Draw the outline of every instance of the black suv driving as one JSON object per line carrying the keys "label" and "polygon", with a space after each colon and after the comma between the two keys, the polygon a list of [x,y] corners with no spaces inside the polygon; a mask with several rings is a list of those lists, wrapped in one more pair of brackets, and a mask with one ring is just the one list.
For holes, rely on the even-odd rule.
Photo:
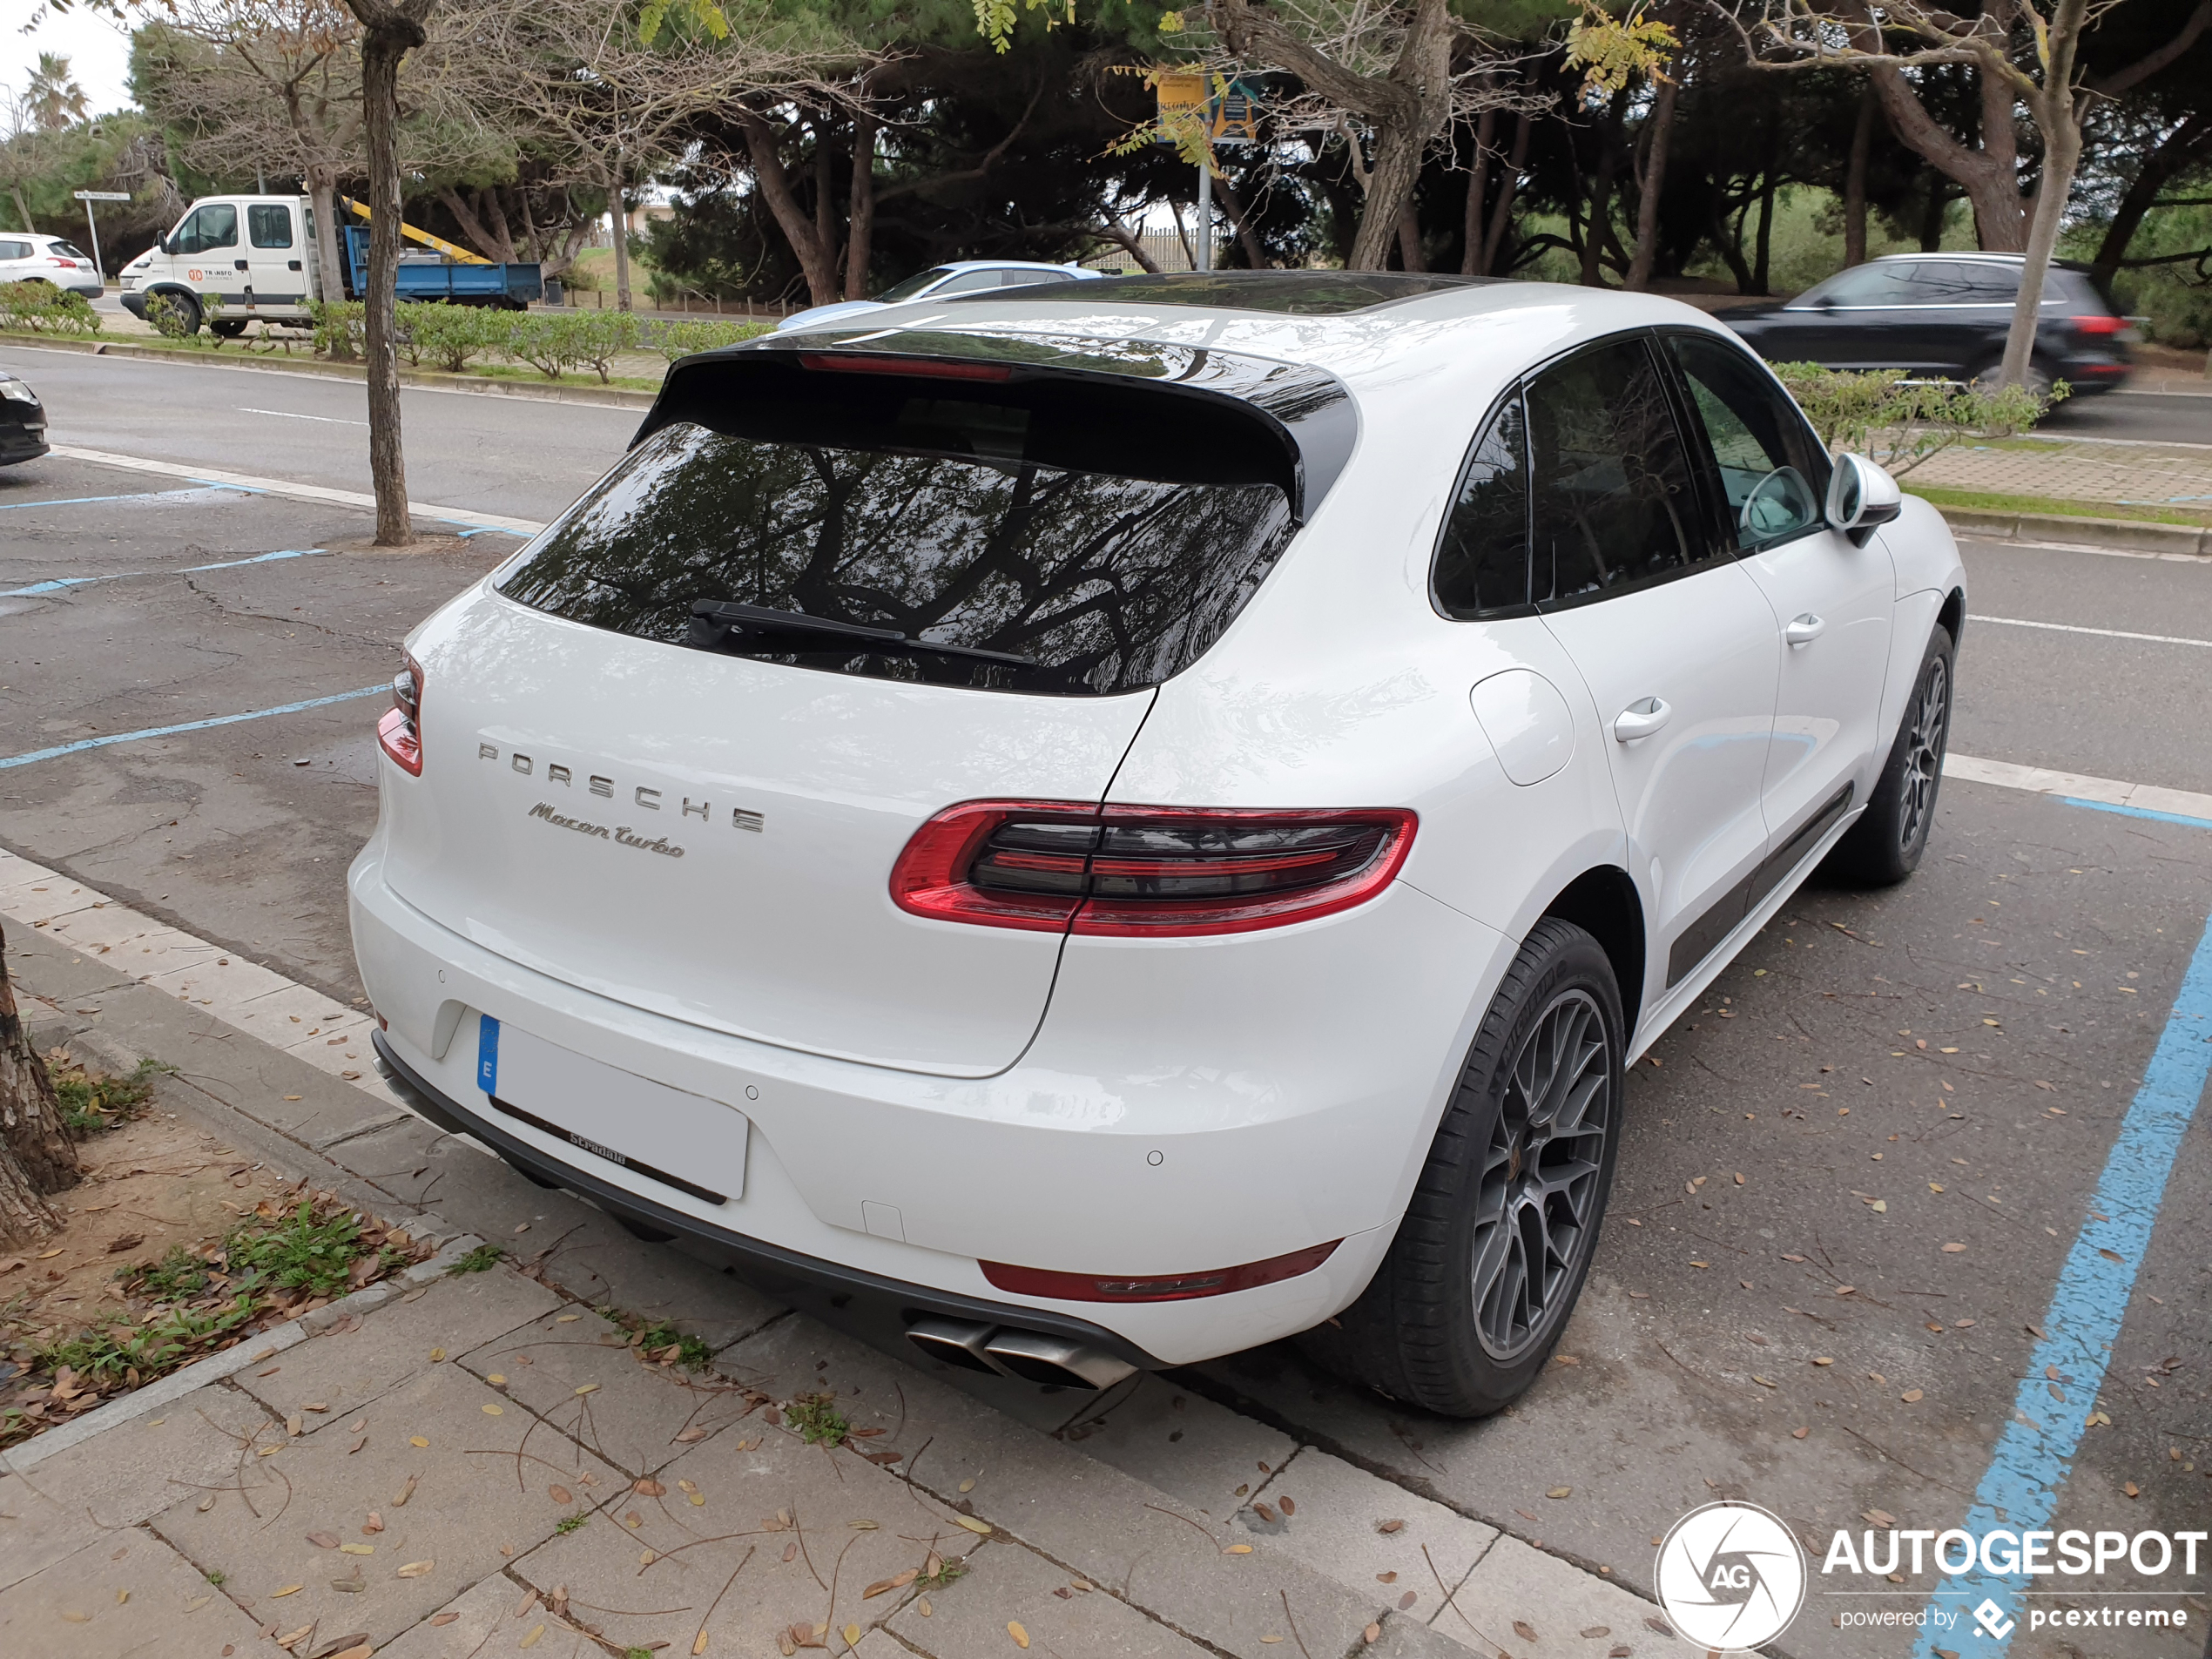
{"label": "black suv driving", "polygon": [[[1969,381],[1993,379],[2001,361],[2024,262],[2020,254],[1935,253],[1884,257],[1844,271],[1784,305],[1764,304],[1730,308],[1715,314],[1770,361],[1811,361],[1841,369],[1903,369],[1917,376]],[[2083,265],[2054,260],[2047,275],[2030,384],[2038,392],[2061,379],[2079,393],[2111,389],[2129,374],[2128,327]]]}

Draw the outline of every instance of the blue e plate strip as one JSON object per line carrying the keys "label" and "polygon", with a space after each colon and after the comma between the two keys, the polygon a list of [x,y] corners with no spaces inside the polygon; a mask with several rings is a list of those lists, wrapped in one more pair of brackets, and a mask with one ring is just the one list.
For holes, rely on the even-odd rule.
{"label": "blue e plate strip", "polygon": [[198,721],[79,740],[71,743],[0,759],[0,769],[6,769],[107,745],[202,730],[298,711],[367,697],[389,694],[389,685],[383,685],[261,710],[212,718]]}
{"label": "blue e plate strip", "polygon": [[2064,804],[2092,810],[2175,824],[2196,828],[2212,830],[2212,819],[2204,819],[2143,808],[2067,797],[2059,797]]}
{"label": "blue e plate strip", "polygon": [[[2207,922],[2139,1090],[2126,1115],[2041,1325],[2047,1333],[2029,1359],[2011,1413],[1962,1527],[1978,1538],[2000,1527],[2014,1533],[2046,1528],[2083,1435],[2161,1207],[2172,1163],[2212,1072],[2212,921]],[[1914,1659],[1932,1659],[1936,1644],[1986,1659],[2005,1654],[2020,1611],[2020,1591],[2030,1581],[2024,1575],[1995,1575],[1978,1568],[1946,1577],[1930,1604],[1958,1623],[1925,1626],[1913,1650]],[[1986,1601],[1999,1608],[1998,1635],[1976,1623],[1972,1611]],[[2046,1369],[2062,1380],[2066,1399],[2053,1399]]]}
{"label": "blue e plate strip", "polygon": [[480,1023],[476,1082],[479,1089],[489,1096],[497,1093],[497,1076],[499,1021],[487,1015],[480,1015]]}

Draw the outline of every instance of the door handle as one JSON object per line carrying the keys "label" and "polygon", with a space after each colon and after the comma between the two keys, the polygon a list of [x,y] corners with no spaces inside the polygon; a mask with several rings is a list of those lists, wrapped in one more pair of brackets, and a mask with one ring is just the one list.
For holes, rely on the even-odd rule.
{"label": "door handle", "polygon": [[234,263],[234,268],[242,272],[249,269],[249,262],[245,260],[236,260]]}
{"label": "door handle", "polygon": [[1649,697],[1632,705],[1617,716],[1612,729],[1617,741],[1625,744],[1652,735],[1663,727],[1670,718],[1673,710],[1664,700],[1656,697]]}
{"label": "door handle", "polygon": [[1824,619],[1812,613],[1808,612],[1800,615],[1789,623],[1784,631],[1785,641],[1792,647],[1800,647],[1810,644],[1824,631],[1826,625]]}
{"label": "door handle", "polygon": [[300,271],[302,267],[301,261],[296,260],[287,260],[287,269],[295,272]]}

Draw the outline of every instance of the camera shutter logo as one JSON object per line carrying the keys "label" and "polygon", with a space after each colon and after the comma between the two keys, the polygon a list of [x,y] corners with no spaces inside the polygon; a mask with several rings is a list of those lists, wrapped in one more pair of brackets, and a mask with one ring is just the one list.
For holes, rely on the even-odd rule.
{"label": "camera shutter logo", "polygon": [[1658,1553],[1656,1581],[1662,1605],[1681,1635],[1705,1649],[1756,1648],[1773,1640],[1788,1628],[1803,1604],[1807,1575],[1806,1560],[1795,1537],[1776,1515],[1754,1505],[1720,1501],[1702,1507],[1682,1518],[1666,1536]]}

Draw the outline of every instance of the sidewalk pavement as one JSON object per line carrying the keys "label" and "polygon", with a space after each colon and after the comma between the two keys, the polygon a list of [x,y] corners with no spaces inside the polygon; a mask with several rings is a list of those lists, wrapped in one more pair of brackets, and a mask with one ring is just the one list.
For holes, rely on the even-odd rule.
{"label": "sidewalk pavement", "polygon": [[2193,515],[2212,511],[2212,446],[2029,437],[1998,442],[1959,445],[1939,454],[1906,475],[1908,483],[1953,489],[2173,509]]}
{"label": "sidewalk pavement", "polygon": [[[1103,1396],[1020,1385],[881,1352],[779,1308],[677,1247],[644,1244],[567,1192],[543,1190],[415,1116],[370,1065],[364,1015],[12,854],[0,853],[0,912],[33,1036],[123,1069],[146,1054],[179,1066],[158,1101],[278,1167],[444,1244],[437,1258],[284,1332],[268,1332],[0,1455],[0,1650],[61,1659],[290,1652],[297,1659],[460,1659],[493,1654],[986,1656],[1199,1659],[1200,1655],[1653,1659],[1692,1652],[1608,1565],[1574,1563],[1230,1409],[1177,1379],[1141,1375]],[[697,1337],[713,1357],[698,1373],[639,1349],[600,1309]],[[509,1259],[481,1273],[449,1271],[481,1239],[501,1243]]]}

